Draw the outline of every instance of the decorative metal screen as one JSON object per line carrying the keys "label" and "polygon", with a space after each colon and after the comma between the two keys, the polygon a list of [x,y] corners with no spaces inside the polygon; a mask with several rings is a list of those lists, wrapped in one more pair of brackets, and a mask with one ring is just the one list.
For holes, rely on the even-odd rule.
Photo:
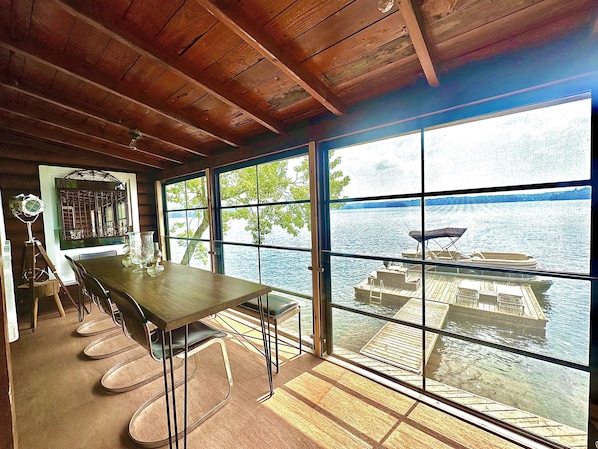
{"label": "decorative metal screen", "polygon": [[94,170],[82,170],[71,173],[57,182],[57,188],[59,193],[61,224],[61,241],[76,241],[90,239],[98,239],[125,236],[129,229],[129,213],[127,193],[125,184],[106,172]]}

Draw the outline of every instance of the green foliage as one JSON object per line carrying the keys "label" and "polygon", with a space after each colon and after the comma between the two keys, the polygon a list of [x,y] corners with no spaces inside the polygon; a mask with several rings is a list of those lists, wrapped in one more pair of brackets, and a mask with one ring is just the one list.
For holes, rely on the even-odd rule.
{"label": "green foliage", "polygon": [[[219,180],[220,184],[221,204],[227,207],[222,213],[222,224],[224,233],[228,230],[231,220],[242,220],[245,224],[245,230],[251,233],[253,244],[260,244],[276,225],[294,237],[303,229],[311,229],[309,198],[310,194],[308,157],[302,157],[289,160],[280,160],[223,173]],[[202,177],[168,186],[166,196],[169,210],[202,207],[207,207],[206,179]],[[209,226],[207,213],[203,213],[189,221],[188,229],[184,224],[170,226],[170,234],[199,240]],[[341,199],[342,189],[350,183],[350,178],[337,169],[341,159],[330,155],[330,192],[333,199]],[[192,240],[188,242],[185,254],[180,263],[188,264],[192,256],[207,261],[207,255],[203,246]],[[259,206],[259,219],[257,205],[268,204],[277,203],[270,206]],[[294,164],[289,170],[289,163]],[[341,202],[334,207],[341,207]]]}

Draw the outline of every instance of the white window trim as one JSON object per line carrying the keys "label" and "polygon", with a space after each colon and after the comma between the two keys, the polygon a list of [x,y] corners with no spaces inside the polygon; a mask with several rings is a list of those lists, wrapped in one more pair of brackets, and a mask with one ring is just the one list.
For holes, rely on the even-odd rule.
{"label": "white window trim", "polygon": [[[39,171],[41,198],[46,204],[43,214],[45,248],[49,258],[55,266],[62,281],[67,285],[75,282],[74,275],[64,256],[68,255],[76,259],[79,254],[116,249],[118,253],[122,253],[123,244],[60,250],[60,236],[61,228],[56,206],[58,196],[55,185],[55,179],[60,179],[74,171],[81,170],[81,168],[40,165]],[[111,175],[123,182],[127,186],[128,200],[133,230],[138,232],[140,230],[136,175],[134,173],[116,172],[108,171]]]}

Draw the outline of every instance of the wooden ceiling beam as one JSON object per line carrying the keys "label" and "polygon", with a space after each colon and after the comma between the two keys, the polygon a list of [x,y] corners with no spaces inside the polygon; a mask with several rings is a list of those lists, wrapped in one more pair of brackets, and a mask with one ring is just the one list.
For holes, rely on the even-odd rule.
{"label": "wooden ceiling beam", "polygon": [[[0,85],[13,91],[59,107],[66,110],[106,123],[110,123],[118,126],[127,131],[131,128],[122,123],[122,120],[112,117],[95,113],[85,110],[82,106],[78,106],[71,102],[51,95],[47,92],[43,93],[32,90],[19,85],[17,86],[10,84],[9,80],[5,78],[0,73]],[[202,156],[209,156],[211,153],[199,151],[181,143],[177,143],[175,139],[169,137],[170,141],[163,137],[157,137],[143,130],[143,139],[147,138],[155,140],[161,143],[192,154]],[[125,119],[124,122],[134,122],[133,120]],[[175,162],[183,163],[182,162],[172,160]]]}
{"label": "wooden ceiling beam", "polygon": [[35,42],[27,38],[12,39],[0,27],[0,46],[67,74],[96,87],[107,91],[130,102],[135,103],[144,108],[167,118],[197,129],[231,146],[238,147],[244,142],[237,136],[219,129],[207,123],[197,123],[194,117],[188,117],[179,111],[172,111],[170,106],[164,102],[155,100],[145,93],[139,92],[133,93],[120,82],[101,75],[96,68],[87,64],[83,60],[70,58],[59,52],[42,47]]}
{"label": "wooden ceiling beam", "polygon": [[[4,106],[0,106],[0,110],[10,111],[20,115],[25,116],[43,123],[50,124],[67,131],[89,137],[91,139],[98,139],[133,151],[126,145],[118,142],[118,137],[106,138],[110,136],[102,135],[100,129],[81,123],[74,123],[64,117],[49,113],[26,104],[20,101],[5,102]],[[159,153],[138,148],[136,151],[143,154],[170,162],[180,164],[184,162]],[[0,98],[2,98],[3,91],[0,88]],[[20,92],[19,95],[27,96],[28,94]],[[11,87],[0,84],[4,88]],[[38,99],[36,97],[30,96],[30,98]]]}
{"label": "wooden ceiling beam", "polygon": [[[93,138],[82,133],[78,132],[59,126],[54,123],[46,122],[0,107],[0,128],[15,131],[32,137],[78,149],[84,148],[89,151],[158,169],[163,169],[168,166],[162,162],[156,162],[154,157],[153,159],[142,154],[130,156],[135,153],[126,147],[127,151],[123,151],[119,149],[114,149],[114,146],[123,146],[104,139]],[[60,129],[60,133],[55,131],[56,127]]]}
{"label": "wooden ceiling beam", "polygon": [[427,41],[425,37],[422,17],[418,6],[414,4],[413,0],[400,0],[400,5],[399,10],[403,17],[412,42],[427,80],[430,85],[436,87],[439,85],[438,77]]}
{"label": "wooden ceiling beam", "polygon": [[157,63],[167,66],[175,73],[189,83],[204,90],[211,95],[230,106],[240,110],[245,114],[268,129],[278,134],[285,132],[286,126],[281,122],[238,95],[234,94],[231,90],[207,77],[191,64],[185,62],[178,55],[174,56],[163,49],[144,40],[124,23],[115,24],[114,16],[91,17],[85,12],[86,2],[71,0],[59,0],[73,15],[87,24],[100,30],[115,40],[120,42],[146,57],[152,59]]}
{"label": "wooden ceiling beam", "polygon": [[325,107],[336,115],[343,115],[347,106],[321,81],[304,67],[293,57],[287,52],[276,44],[274,40],[253,20],[242,13],[238,6],[225,6],[222,1],[214,0],[195,0],[222,23],[270,61]]}
{"label": "wooden ceiling beam", "polygon": [[[78,125],[78,129],[74,127],[75,125],[62,117],[58,117],[53,114],[51,115],[44,112],[35,110],[20,103],[11,103],[1,107],[0,105],[0,111],[11,112],[37,121],[63,130],[97,142],[102,142],[106,144],[118,146],[122,151],[132,151],[175,164],[182,164],[184,161],[176,159],[151,151],[144,150],[136,146],[137,150],[133,150],[126,144],[122,144],[116,141],[97,134],[97,129],[83,124]],[[93,151],[93,144],[90,150]]]}
{"label": "wooden ceiling beam", "polygon": [[53,164],[86,168],[91,167],[106,170],[114,170],[136,172],[146,172],[155,171],[144,166],[140,169],[140,164],[114,158],[96,157],[91,153],[64,145],[59,145],[16,132],[9,132],[0,128],[0,159],[17,161],[21,162],[26,161],[35,162],[39,164],[47,164],[50,159]]}

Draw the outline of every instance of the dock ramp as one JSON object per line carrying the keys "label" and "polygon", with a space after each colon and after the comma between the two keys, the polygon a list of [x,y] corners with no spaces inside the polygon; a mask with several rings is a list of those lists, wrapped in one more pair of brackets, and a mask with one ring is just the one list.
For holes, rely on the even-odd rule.
{"label": "dock ramp", "polygon": [[[422,331],[409,326],[390,322],[383,326],[361,350],[361,354],[418,374],[422,374],[424,365],[428,360],[435,346],[438,334],[431,332],[427,332],[425,341],[426,351],[423,355],[422,336]],[[430,301],[426,301],[426,327],[443,328],[449,309],[449,304]],[[395,319],[422,325],[422,301],[412,297],[394,316]]]}

